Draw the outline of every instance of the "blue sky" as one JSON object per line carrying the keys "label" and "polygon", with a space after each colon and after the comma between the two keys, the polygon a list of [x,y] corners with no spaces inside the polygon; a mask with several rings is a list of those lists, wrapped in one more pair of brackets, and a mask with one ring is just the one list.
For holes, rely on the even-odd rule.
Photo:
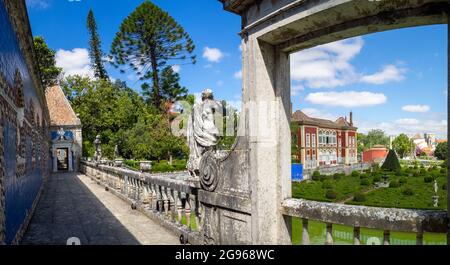
{"label": "blue sky", "polygon": [[[301,109],[310,116],[332,119],[347,115],[353,109],[355,122],[362,132],[375,128],[384,129],[388,134],[436,132],[440,138],[447,138],[447,25],[435,25],[403,29],[367,35],[321,46],[291,55],[292,98],[294,110]],[[154,0],[153,2],[171,14],[185,29],[194,41],[198,60],[197,65],[183,65],[175,67],[181,76],[181,83],[188,88],[191,93],[199,93],[205,88],[213,89],[217,98],[229,100],[235,105],[240,105],[241,85],[239,74],[241,67],[240,37],[236,34],[240,28],[240,17],[224,11],[219,1],[211,0]],[[89,7],[94,10],[105,54],[109,51],[110,45],[123,19],[140,4],[143,0],[112,1],[102,0],[27,0],[30,19],[34,35],[42,35],[51,48],[58,51],[58,64],[64,68],[67,74],[74,73],[91,74],[87,53],[88,41],[86,26],[86,18]],[[116,70],[108,66],[109,76],[126,81],[129,86],[139,90],[140,84],[133,73],[121,74]]]}

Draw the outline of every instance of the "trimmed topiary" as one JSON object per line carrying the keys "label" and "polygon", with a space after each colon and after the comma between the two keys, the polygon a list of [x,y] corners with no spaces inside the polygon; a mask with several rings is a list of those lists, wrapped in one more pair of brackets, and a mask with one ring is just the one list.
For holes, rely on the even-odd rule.
{"label": "trimmed topiary", "polygon": [[409,196],[414,195],[414,192],[412,188],[410,187],[405,187],[402,191],[403,194]]}
{"label": "trimmed topiary", "polygon": [[433,177],[431,176],[425,176],[424,178],[424,182],[427,183],[431,183],[433,181]]}
{"label": "trimmed topiary", "polygon": [[407,183],[407,178],[403,177],[402,176],[399,180],[400,185],[401,184],[403,184]]}
{"label": "trimmed topiary", "polygon": [[373,183],[380,182],[381,181],[381,177],[379,175],[375,175],[373,178]]}
{"label": "trimmed topiary", "polygon": [[360,175],[360,179],[365,179],[369,177],[370,176],[366,173],[364,173]]}
{"label": "trimmed topiary", "polygon": [[325,195],[327,199],[329,199],[333,200],[337,198],[337,192],[331,189],[330,189],[328,190],[327,190]]}
{"label": "trimmed topiary", "polygon": [[443,191],[444,190],[447,190],[447,183],[444,183],[442,186]]}
{"label": "trimmed topiary", "polygon": [[321,177],[321,175],[319,171],[314,171],[312,175],[312,180],[316,181],[320,181]]}
{"label": "trimmed topiary", "polygon": [[388,154],[381,168],[384,170],[387,170],[396,172],[401,170],[401,168],[397,155],[394,150],[391,149]]}
{"label": "trimmed topiary", "polygon": [[322,188],[325,189],[332,189],[333,187],[333,185],[331,181],[327,180],[325,181],[323,181],[322,184]]}
{"label": "trimmed topiary", "polygon": [[360,184],[364,186],[366,186],[370,185],[370,183],[369,179],[365,178],[366,179],[362,179]]}
{"label": "trimmed topiary", "polygon": [[360,172],[358,171],[353,171],[351,174],[352,177],[360,177]]}
{"label": "trimmed topiary", "polygon": [[400,182],[398,180],[394,180],[389,183],[389,188],[397,188],[401,186]]}
{"label": "trimmed topiary", "polygon": [[420,175],[421,174],[417,171],[415,171],[412,176],[415,177],[419,177]]}
{"label": "trimmed topiary", "polygon": [[358,202],[362,202],[366,201],[366,197],[365,194],[361,193],[356,193],[354,196],[353,201]]}

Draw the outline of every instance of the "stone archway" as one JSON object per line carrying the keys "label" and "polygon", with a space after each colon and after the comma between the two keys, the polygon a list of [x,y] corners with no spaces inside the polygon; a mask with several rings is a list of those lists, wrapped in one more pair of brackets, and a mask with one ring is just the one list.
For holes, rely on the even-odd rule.
{"label": "stone archway", "polygon": [[[372,1],[333,0],[315,1],[292,0],[221,0],[226,10],[236,13],[242,17],[243,77],[243,106],[238,141],[233,153],[239,154],[247,171],[238,177],[248,181],[251,205],[251,226],[250,232],[251,242],[255,244],[291,244],[290,218],[282,215],[280,209],[282,201],[291,196],[290,169],[290,66],[289,55],[294,52],[319,45],[356,36],[399,28],[435,24],[448,24],[450,5],[448,1],[438,0]],[[245,154],[238,152],[241,148],[249,151]],[[227,178],[227,174],[223,173],[221,177]]]}

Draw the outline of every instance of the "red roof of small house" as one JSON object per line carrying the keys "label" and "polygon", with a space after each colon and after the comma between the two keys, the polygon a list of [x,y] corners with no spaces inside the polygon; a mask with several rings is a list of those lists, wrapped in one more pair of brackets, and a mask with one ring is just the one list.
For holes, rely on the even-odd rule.
{"label": "red roof of small house", "polygon": [[69,102],[65,96],[60,86],[58,85],[46,88],[46,98],[50,119],[51,126],[78,126],[82,124],[79,119],[73,110]]}

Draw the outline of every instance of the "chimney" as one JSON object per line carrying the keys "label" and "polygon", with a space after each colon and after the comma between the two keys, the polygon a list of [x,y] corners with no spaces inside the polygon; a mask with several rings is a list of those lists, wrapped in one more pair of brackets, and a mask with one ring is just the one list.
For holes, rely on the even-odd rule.
{"label": "chimney", "polygon": [[353,113],[354,112],[350,111],[350,125],[353,126]]}

